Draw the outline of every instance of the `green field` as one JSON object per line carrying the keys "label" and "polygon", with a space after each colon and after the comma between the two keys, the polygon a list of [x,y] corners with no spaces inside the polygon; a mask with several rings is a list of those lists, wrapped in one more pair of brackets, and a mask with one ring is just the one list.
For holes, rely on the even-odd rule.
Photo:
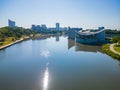
{"label": "green field", "polygon": [[0,47],[3,46],[4,46],[13,42],[16,40],[14,37],[9,37],[5,39],[4,42],[0,42]]}
{"label": "green field", "polygon": [[120,60],[120,55],[116,54],[110,50],[109,46],[110,48],[110,45],[108,44],[106,44],[102,46],[102,51],[109,55],[110,56],[116,59]]}
{"label": "green field", "polygon": [[120,52],[120,46],[116,45],[115,44],[114,49],[118,52]]}

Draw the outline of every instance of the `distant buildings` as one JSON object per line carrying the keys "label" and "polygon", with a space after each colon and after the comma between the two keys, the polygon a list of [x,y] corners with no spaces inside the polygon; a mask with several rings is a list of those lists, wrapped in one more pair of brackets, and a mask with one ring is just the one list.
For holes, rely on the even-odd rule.
{"label": "distant buildings", "polygon": [[31,31],[32,30],[40,31],[41,27],[40,29],[40,25],[32,25],[31,27]]}
{"label": "distant buildings", "polygon": [[103,27],[98,27],[98,30],[102,30],[106,28]]}
{"label": "distant buildings", "polygon": [[35,24],[34,26],[33,24],[31,27],[31,30],[35,30],[36,28]]}
{"label": "distant buildings", "polygon": [[75,33],[83,29],[81,28],[72,28],[68,27],[68,38],[73,39],[75,39]]}
{"label": "distant buildings", "polygon": [[51,27],[47,29],[50,31],[55,31],[57,29],[53,27]]}
{"label": "distant buildings", "polygon": [[42,24],[41,27],[42,30],[47,30],[47,26],[44,24]]}
{"label": "distant buildings", "polygon": [[56,30],[60,30],[60,23],[56,23]]}
{"label": "distant buildings", "polygon": [[40,25],[36,25],[35,30],[40,31],[41,30],[41,26]]}
{"label": "distant buildings", "polygon": [[[59,31],[67,31],[69,29],[66,27],[61,27],[60,26]],[[49,27],[51,28],[48,28],[48,30],[53,31],[57,31],[57,29],[53,27]]]}
{"label": "distant buildings", "polygon": [[45,24],[40,25],[42,26],[38,25],[33,25],[31,26],[31,30],[35,30],[39,32],[47,30],[47,28]]}
{"label": "distant buildings", "polygon": [[16,22],[9,19],[8,22],[8,26],[11,27],[16,27],[15,23]]}
{"label": "distant buildings", "polygon": [[41,32],[48,31],[67,31],[69,29],[66,27],[60,27],[60,23],[56,23],[56,26],[54,27],[50,27],[48,28],[45,24],[37,25],[33,25],[31,26],[31,30],[35,30],[39,32],[43,31]]}
{"label": "distant buildings", "polygon": [[60,31],[67,31],[69,29],[66,27],[60,27]]}

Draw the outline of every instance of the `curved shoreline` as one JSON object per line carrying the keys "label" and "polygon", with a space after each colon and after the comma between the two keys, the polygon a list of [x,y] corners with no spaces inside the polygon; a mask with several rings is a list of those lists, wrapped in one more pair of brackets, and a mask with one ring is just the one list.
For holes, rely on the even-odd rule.
{"label": "curved shoreline", "polygon": [[118,54],[117,54],[110,49],[110,44],[106,44],[102,46],[102,48],[103,52],[104,52],[108,55],[114,58],[115,59],[120,60],[120,55]]}
{"label": "curved shoreline", "polygon": [[17,40],[11,43],[0,47],[0,50],[4,49],[13,45],[23,41],[27,39],[30,39],[32,37],[26,37],[24,38],[19,39],[21,40]]}
{"label": "curved shoreline", "polygon": [[120,55],[120,53],[118,52],[114,49],[115,43],[114,44],[110,44],[110,50],[115,53],[119,55]]}
{"label": "curved shoreline", "polygon": [[[44,39],[51,36],[52,35],[42,35],[35,37],[37,36],[30,35],[32,36],[27,36],[23,38],[22,38],[19,40],[17,40],[6,45],[0,47],[0,50],[4,49],[11,46],[15,44],[23,41],[31,38],[35,39],[36,38],[43,39]],[[33,37],[34,37],[34,38],[33,38]]]}

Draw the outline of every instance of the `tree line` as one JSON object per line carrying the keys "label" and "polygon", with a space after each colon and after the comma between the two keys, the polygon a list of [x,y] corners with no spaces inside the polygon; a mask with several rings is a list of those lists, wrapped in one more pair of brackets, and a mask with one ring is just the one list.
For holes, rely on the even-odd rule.
{"label": "tree line", "polygon": [[105,32],[107,34],[120,34],[120,31],[116,30],[106,29]]}
{"label": "tree line", "polygon": [[21,38],[23,35],[29,36],[30,35],[34,32],[28,29],[25,29],[21,27],[13,27],[15,28],[9,27],[2,27],[4,28],[0,28],[0,42],[4,42],[5,38],[12,37],[16,38],[17,39]]}

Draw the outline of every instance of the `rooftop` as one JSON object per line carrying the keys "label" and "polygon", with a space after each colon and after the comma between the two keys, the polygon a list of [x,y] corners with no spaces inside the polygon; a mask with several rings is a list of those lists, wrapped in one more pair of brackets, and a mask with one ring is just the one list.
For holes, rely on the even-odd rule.
{"label": "rooftop", "polygon": [[104,29],[102,30],[80,30],[78,33],[82,35],[92,35],[97,34],[103,31],[104,31]]}

